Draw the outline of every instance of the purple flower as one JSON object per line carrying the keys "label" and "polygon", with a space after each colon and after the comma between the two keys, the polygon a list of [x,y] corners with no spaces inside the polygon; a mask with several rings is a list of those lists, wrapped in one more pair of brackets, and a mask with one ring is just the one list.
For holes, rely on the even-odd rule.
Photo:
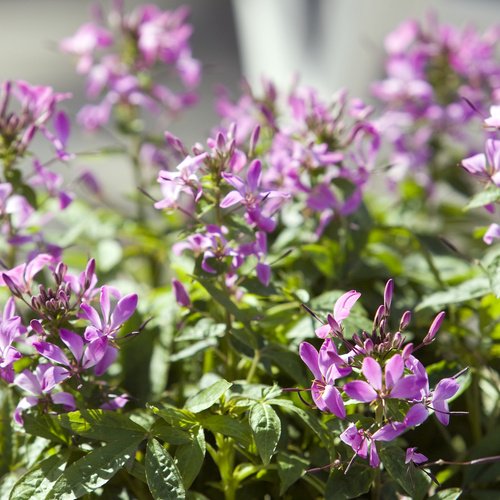
{"label": "purple flower", "polygon": [[299,352],[301,357],[313,374],[315,378],[312,385],[312,396],[315,403],[320,410],[324,411],[328,410],[340,418],[345,418],[346,413],[342,397],[338,389],[334,386],[336,379],[345,376],[351,372],[351,368],[347,365],[346,360],[340,357],[332,341],[328,338],[324,342],[319,352],[310,344],[306,342],[301,343]]}
{"label": "purple flower", "polygon": [[100,302],[102,318],[93,307],[86,303],[80,304],[84,312],[80,315],[91,322],[92,326],[87,327],[85,334],[86,341],[91,341],[104,335],[114,339],[118,331],[126,320],[130,319],[136,308],[138,299],[136,294],[130,294],[120,299],[112,311],[109,295],[110,291],[109,287],[105,285],[101,287]]}
{"label": "purple flower", "polygon": [[26,328],[21,323],[21,318],[18,316],[14,316],[15,310],[15,306],[14,297],[10,297],[5,305],[2,316],[0,316],[0,375],[6,382],[11,383],[14,381],[14,370],[12,364],[17,361],[22,357],[20,352],[12,346],[12,342],[17,339],[26,332]]}
{"label": "purple flower", "polygon": [[351,423],[349,427],[339,436],[341,440],[352,448],[356,455],[366,459],[369,452],[369,462],[370,466],[376,468],[380,463],[380,459],[377,452],[375,441],[369,432],[360,429],[358,430],[355,424]]}
{"label": "purple flower", "polygon": [[491,224],[486,232],[483,237],[483,240],[486,244],[491,245],[493,241],[493,239],[498,238],[500,238],[500,225],[499,225],[495,223]]}
{"label": "purple flower", "polygon": [[33,373],[26,369],[14,379],[14,384],[32,395],[22,398],[14,411],[14,419],[19,425],[23,425],[21,413],[24,410],[43,402],[46,406],[51,403],[63,405],[64,409],[71,411],[76,408],[73,395],[66,392],[57,392],[52,394],[52,392],[57,385],[67,378],[67,371],[62,367],[56,367],[49,363],[38,365]]}
{"label": "purple flower", "polygon": [[246,208],[245,218],[249,224],[254,224],[260,229],[267,232],[272,232],[277,224],[271,218],[263,215],[261,208],[261,203],[270,198],[279,198],[284,199],[289,198],[288,194],[277,191],[260,191],[260,187],[262,179],[262,168],[260,160],[256,159],[251,162],[248,168],[247,175],[247,182],[243,181],[240,177],[234,174],[226,173],[222,173],[223,178],[236,189],[228,193],[220,203],[220,208],[227,208],[238,203],[243,204]]}
{"label": "purple flower", "polygon": [[484,179],[493,181],[496,185],[500,187],[500,141],[491,139],[487,139],[486,144],[486,155],[482,153],[462,160],[462,166],[470,173],[476,176]]}
{"label": "purple flower", "polygon": [[177,302],[184,307],[190,307],[191,303],[189,296],[185,288],[179,280],[172,278],[171,282],[173,291]]}
{"label": "purple flower", "polygon": [[347,395],[352,398],[362,402],[370,403],[378,399],[393,398],[400,399],[415,400],[419,399],[421,395],[421,391],[425,385],[425,381],[416,375],[404,375],[405,362],[400,354],[395,354],[385,363],[385,381],[382,374],[382,370],[379,363],[374,359],[370,357],[366,357],[363,361],[362,366],[362,373],[367,381],[357,380],[346,383],[343,388]]}
{"label": "purple flower", "polygon": [[321,338],[326,338],[330,333],[341,332],[341,322],[350,315],[350,311],[361,295],[361,293],[352,290],[342,295],[336,302],[334,306],[333,315],[334,316],[328,315],[328,323],[315,330],[316,335]]}
{"label": "purple flower", "polygon": [[[43,341],[36,341],[32,344],[40,355],[53,362],[63,365],[68,368],[67,376],[78,375],[81,371],[86,370],[97,365],[104,357],[108,348],[108,336],[99,337],[86,344],[80,335],[65,329],[61,327],[60,332],[60,337],[63,342],[69,349],[75,359],[71,363],[62,349],[54,344]],[[103,370],[101,369],[96,375],[101,375],[109,365]]]}
{"label": "purple flower", "polygon": [[415,451],[419,448],[415,447],[412,447],[407,449],[406,453],[405,464],[410,464],[408,463],[412,462],[416,464],[419,464],[427,461],[429,459],[424,455]]}

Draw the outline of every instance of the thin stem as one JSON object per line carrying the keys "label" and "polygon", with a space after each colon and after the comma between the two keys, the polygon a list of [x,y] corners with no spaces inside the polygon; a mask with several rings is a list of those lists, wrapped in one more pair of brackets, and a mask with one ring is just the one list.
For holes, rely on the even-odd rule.
{"label": "thin stem", "polygon": [[252,379],[255,374],[258,364],[260,360],[260,350],[256,349],[254,351],[254,356],[249,370],[246,379],[247,384],[251,383]]}

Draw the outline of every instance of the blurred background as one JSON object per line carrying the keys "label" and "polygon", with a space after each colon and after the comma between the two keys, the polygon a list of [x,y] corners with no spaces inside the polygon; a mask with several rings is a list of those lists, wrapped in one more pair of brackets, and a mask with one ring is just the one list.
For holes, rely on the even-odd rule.
{"label": "blurred background", "polygon": [[[261,75],[271,79],[286,90],[296,74],[300,74],[300,83],[316,86],[325,97],[342,87],[348,87],[350,96],[368,97],[368,86],[370,82],[383,76],[384,36],[409,16],[421,19],[432,9],[440,21],[463,27],[468,23],[483,31],[496,23],[500,24],[500,2],[496,0],[420,0],[416,2],[396,0],[231,0],[200,0],[142,2],[125,0],[126,12],[144,3],[155,3],[163,9],[172,9],[184,4],[190,5],[192,12],[190,20],[195,30],[191,40],[194,57],[202,61],[204,65],[200,104],[182,114],[170,129],[189,146],[196,141],[204,142],[217,120],[213,107],[213,86],[221,82],[237,97],[240,78],[245,75],[252,85],[259,86]],[[58,51],[57,46],[61,39],[73,35],[79,26],[90,19],[91,4],[100,4],[106,14],[109,6],[108,0],[93,2],[85,0],[0,0],[0,82],[9,79],[23,79],[33,84],[52,86],[58,92],[73,92],[74,99],[64,102],[63,108],[74,117],[85,101],[83,79],[75,72],[75,61],[69,56]],[[74,127],[71,151],[77,151],[83,134]],[[106,142],[101,133],[90,137],[91,143],[97,146]],[[130,179],[121,178],[120,182],[129,183]]]}

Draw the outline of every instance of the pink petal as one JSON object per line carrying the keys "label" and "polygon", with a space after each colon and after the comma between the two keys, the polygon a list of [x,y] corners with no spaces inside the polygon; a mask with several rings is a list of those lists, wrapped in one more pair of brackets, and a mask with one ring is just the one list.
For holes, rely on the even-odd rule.
{"label": "pink petal", "polygon": [[351,290],[340,297],[336,302],[334,306],[334,319],[339,323],[344,319],[349,316],[351,308],[352,308],[361,295],[361,293]]}
{"label": "pink petal", "polygon": [[335,415],[340,418],[345,418],[346,412],[343,400],[341,395],[338,389],[331,385],[326,385],[322,398],[325,403],[330,411]]}
{"label": "pink petal", "polygon": [[113,330],[121,325],[132,316],[137,306],[138,298],[136,294],[130,294],[120,299],[115,308],[111,316],[111,329]]}
{"label": "pink petal", "polygon": [[362,367],[362,372],[365,377],[374,389],[376,389],[379,393],[382,389],[382,371],[380,366],[378,362],[370,357],[368,357],[363,360]]}
{"label": "pink petal", "polygon": [[231,206],[244,200],[244,197],[237,191],[231,191],[224,197],[220,204],[221,209],[222,208],[227,208]]}
{"label": "pink petal", "polygon": [[373,401],[378,398],[378,393],[374,390],[372,386],[366,382],[357,380],[358,381],[347,382],[343,387],[344,391],[349,397],[358,401],[365,402],[369,403]]}
{"label": "pink petal", "polygon": [[396,354],[389,359],[385,366],[385,381],[387,390],[393,387],[398,380],[402,378],[404,371],[404,360],[400,354]]}

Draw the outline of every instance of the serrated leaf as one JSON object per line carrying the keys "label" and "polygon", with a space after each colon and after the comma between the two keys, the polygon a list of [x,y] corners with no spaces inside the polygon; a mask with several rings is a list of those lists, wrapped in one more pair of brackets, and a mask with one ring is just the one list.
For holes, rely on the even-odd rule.
{"label": "serrated leaf", "polygon": [[173,427],[168,424],[162,418],[156,422],[152,425],[150,432],[153,436],[158,438],[168,443],[176,445],[180,445],[190,443],[192,439],[188,433],[176,427]]}
{"label": "serrated leaf", "polygon": [[405,452],[400,448],[395,446],[391,446],[380,450],[379,455],[381,460],[392,478],[410,495],[413,500],[422,500],[428,492],[430,486],[432,481],[428,475],[423,471],[405,463]]}
{"label": "serrated leaf", "polygon": [[145,464],[147,484],[152,495],[155,500],[178,500],[185,499],[185,490],[180,473],[173,459],[164,447],[160,445],[156,439],[149,439],[147,447]]}
{"label": "serrated leaf", "polygon": [[141,437],[145,438],[148,432],[144,428],[127,417],[114,411],[97,409],[99,410],[87,410],[77,411],[59,415],[53,417],[61,426],[77,434],[88,438],[105,441],[113,441],[122,439],[129,440]]}
{"label": "serrated leaf", "polygon": [[361,495],[369,491],[377,471],[373,468],[363,468],[360,470],[354,466],[346,475],[343,470],[333,470],[331,473],[325,489],[325,498],[332,500],[345,500],[357,498]]}
{"label": "serrated leaf", "polygon": [[130,458],[134,457],[138,446],[142,439],[137,438],[133,440],[120,440],[106,445],[91,452],[68,467],[63,474],[57,481],[48,495],[45,500],[73,500],[93,491],[107,483]]}
{"label": "serrated leaf", "polygon": [[302,477],[309,466],[309,462],[301,457],[280,452],[277,456],[278,473],[281,481],[280,496],[282,496],[292,484]]}
{"label": "serrated leaf", "polygon": [[184,444],[178,447],[175,457],[177,461],[177,466],[182,477],[185,489],[188,489],[196,478],[203,464],[206,451],[206,445],[204,431],[201,425],[193,434],[193,440],[188,444]]}
{"label": "serrated leaf", "polygon": [[495,183],[491,183],[486,189],[470,198],[463,210],[466,211],[475,208],[482,207],[489,204],[494,202],[500,199],[500,191],[499,187]]}
{"label": "serrated leaf", "polygon": [[269,464],[278,443],[281,433],[281,421],[271,405],[263,402],[257,402],[251,406],[249,414],[249,423],[253,433],[258,452],[265,466]]}
{"label": "serrated leaf", "polygon": [[246,446],[250,445],[252,441],[252,436],[250,431],[247,426],[244,425],[240,422],[226,415],[213,415],[200,418],[200,423],[208,430],[214,433],[219,433],[223,435],[235,438],[237,441]]}
{"label": "serrated leaf", "polygon": [[58,478],[62,475],[70,454],[69,450],[67,450],[52,456],[40,462],[34,467],[23,475],[15,485],[10,494],[10,500],[44,500],[54,485]]}
{"label": "serrated leaf", "polygon": [[220,398],[233,384],[223,379],[221,379],[192,397],[187,400],[184,408],[193,413],[197,413],[209,408],[220,399]]}

